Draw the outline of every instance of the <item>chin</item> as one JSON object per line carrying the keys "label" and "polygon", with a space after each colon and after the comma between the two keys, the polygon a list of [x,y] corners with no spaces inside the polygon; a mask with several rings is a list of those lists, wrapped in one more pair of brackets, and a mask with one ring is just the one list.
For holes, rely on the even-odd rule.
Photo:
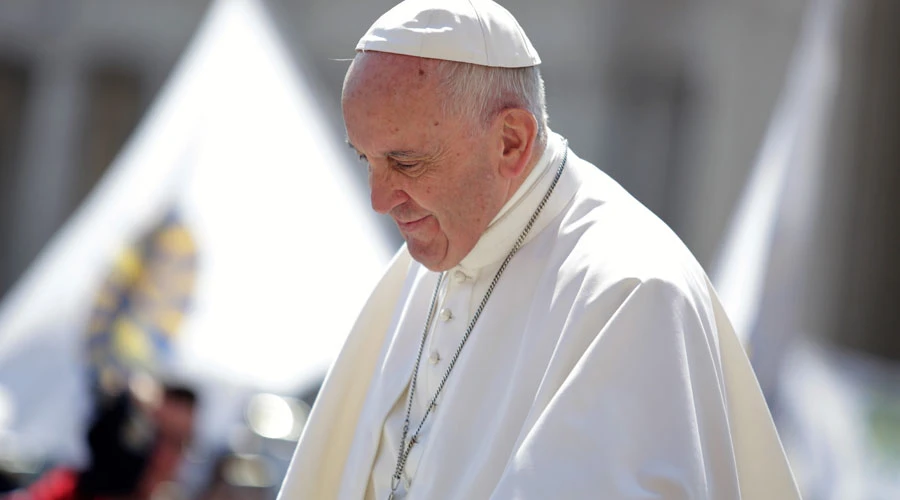
{"label": "chin", "polygon": [[413,251],[409,251],[413,259],[431,271],[436,272],[441,272],[453,266],[444,266],[442,261],[434,258],[429,255],[422,255]]}
{"label": "chin", "polygon": [[454,266],[446,265],[442,265],[442,263],[432,264],[427,263],[419,261],[422,265],[428,269],[433,272],[443,272],[448,270]]}
{"label": "chin", "polygon": [[431,271],[436,272],[441,272],[453,267],[453,264],[448,264],[446,257],[446,252],[437,253],[427,248],[418,247],[413,243],[408,242],[407,245],[408,250],[413,259],[418,262]]}

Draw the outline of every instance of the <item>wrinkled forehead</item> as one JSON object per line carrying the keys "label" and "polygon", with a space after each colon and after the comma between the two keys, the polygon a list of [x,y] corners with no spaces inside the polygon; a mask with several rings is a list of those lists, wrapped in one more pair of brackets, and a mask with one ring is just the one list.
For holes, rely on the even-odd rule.
{"label": "wrinkled forehead", "polygon": [[435,94],[440,83],[438,75],[438,60],[388,53],[370,51],[357,53],[348,71],[344,82],[343,93],[344,101],[360,97],[396,98],[425,97]]}

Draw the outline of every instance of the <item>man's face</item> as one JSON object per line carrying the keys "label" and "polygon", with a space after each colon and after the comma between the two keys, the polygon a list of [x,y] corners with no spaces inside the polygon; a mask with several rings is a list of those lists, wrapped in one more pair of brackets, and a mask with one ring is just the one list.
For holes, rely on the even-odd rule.
{"label": "man's face", "polygon": [[183,400],[172,398],[164,398],[155,415],[155,419],[159,435],[159,439],[149,463],[140,487],[141,492],[149,496],[157,487],[166,482],[174,480],[186,450],[190,443],[193,435],[194,419],[194,405]]}
{"label": "man's face", "polygon": [[397,225],[413,257],[431,270],[442,271],[457,265],[471,250],[508,197],[509,181],[500,176],[497,165],[503,147],[495,125],[484,126],[444,112],[439,77],[435,72],[436,61],[407,56],[370,52],[358,56],[349,70],[342,101],[344,118],[349,141],[368,165],[372,208],[378,212],[390,215]]}

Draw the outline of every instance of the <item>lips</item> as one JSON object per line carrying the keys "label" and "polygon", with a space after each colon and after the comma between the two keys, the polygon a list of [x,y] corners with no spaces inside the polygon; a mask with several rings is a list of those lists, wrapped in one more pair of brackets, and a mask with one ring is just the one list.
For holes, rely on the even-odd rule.
{"label": "lips", "polygon": [[418,219],[407,221],[406,222],[396,219],[395,221],[401,231],[408,232],[413,231],[420,227],[430,216],[425,216]]}

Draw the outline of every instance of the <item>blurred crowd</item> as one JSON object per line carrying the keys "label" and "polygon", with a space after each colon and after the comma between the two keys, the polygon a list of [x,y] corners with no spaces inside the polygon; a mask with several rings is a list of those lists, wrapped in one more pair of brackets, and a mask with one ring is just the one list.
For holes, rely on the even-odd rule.
{"label": "blurred crowd", "polygon": [[[8,500],[86,500],[99,499],[160,500],[185,498],[177,482],[179,470],[192,441],[199,402],[195,390],[187,386],[160,382],[147,377],[137,376],[127,384],[102,388],[96,392],[96,403],[85,439],[90,455],[85,466],[77,467],[62,465],[54,466],[32,477],[16,477],[6,473],[2,477],[2,487]],[[265,498],[252,488],[248,491],[238,482],[232,481],[234,463],[239,463],[238,457],[222,456],[215,465],[206,486],[198,498],[213,500]]]}
{"label": "blurred crowd", "polygon": [[145,375],[130,376],[128,383],[108,384],[95,392],[95,404],[84,440],[88,450],[88,459],[84,465],[50,464],[31,474],[16,474],[0,469],[0,497],[9,500],[178,500],[188,498],[207,500],[248,500],[270,498],[275,494],[271,487],[273,471],[257,456],[223,452],[211,458],[212,463],[196,491],[189,491],[184,477],[185,463],[190,452],[197,423],[198,408],[201,402],[195,389],[187,385],[157,380]]}

